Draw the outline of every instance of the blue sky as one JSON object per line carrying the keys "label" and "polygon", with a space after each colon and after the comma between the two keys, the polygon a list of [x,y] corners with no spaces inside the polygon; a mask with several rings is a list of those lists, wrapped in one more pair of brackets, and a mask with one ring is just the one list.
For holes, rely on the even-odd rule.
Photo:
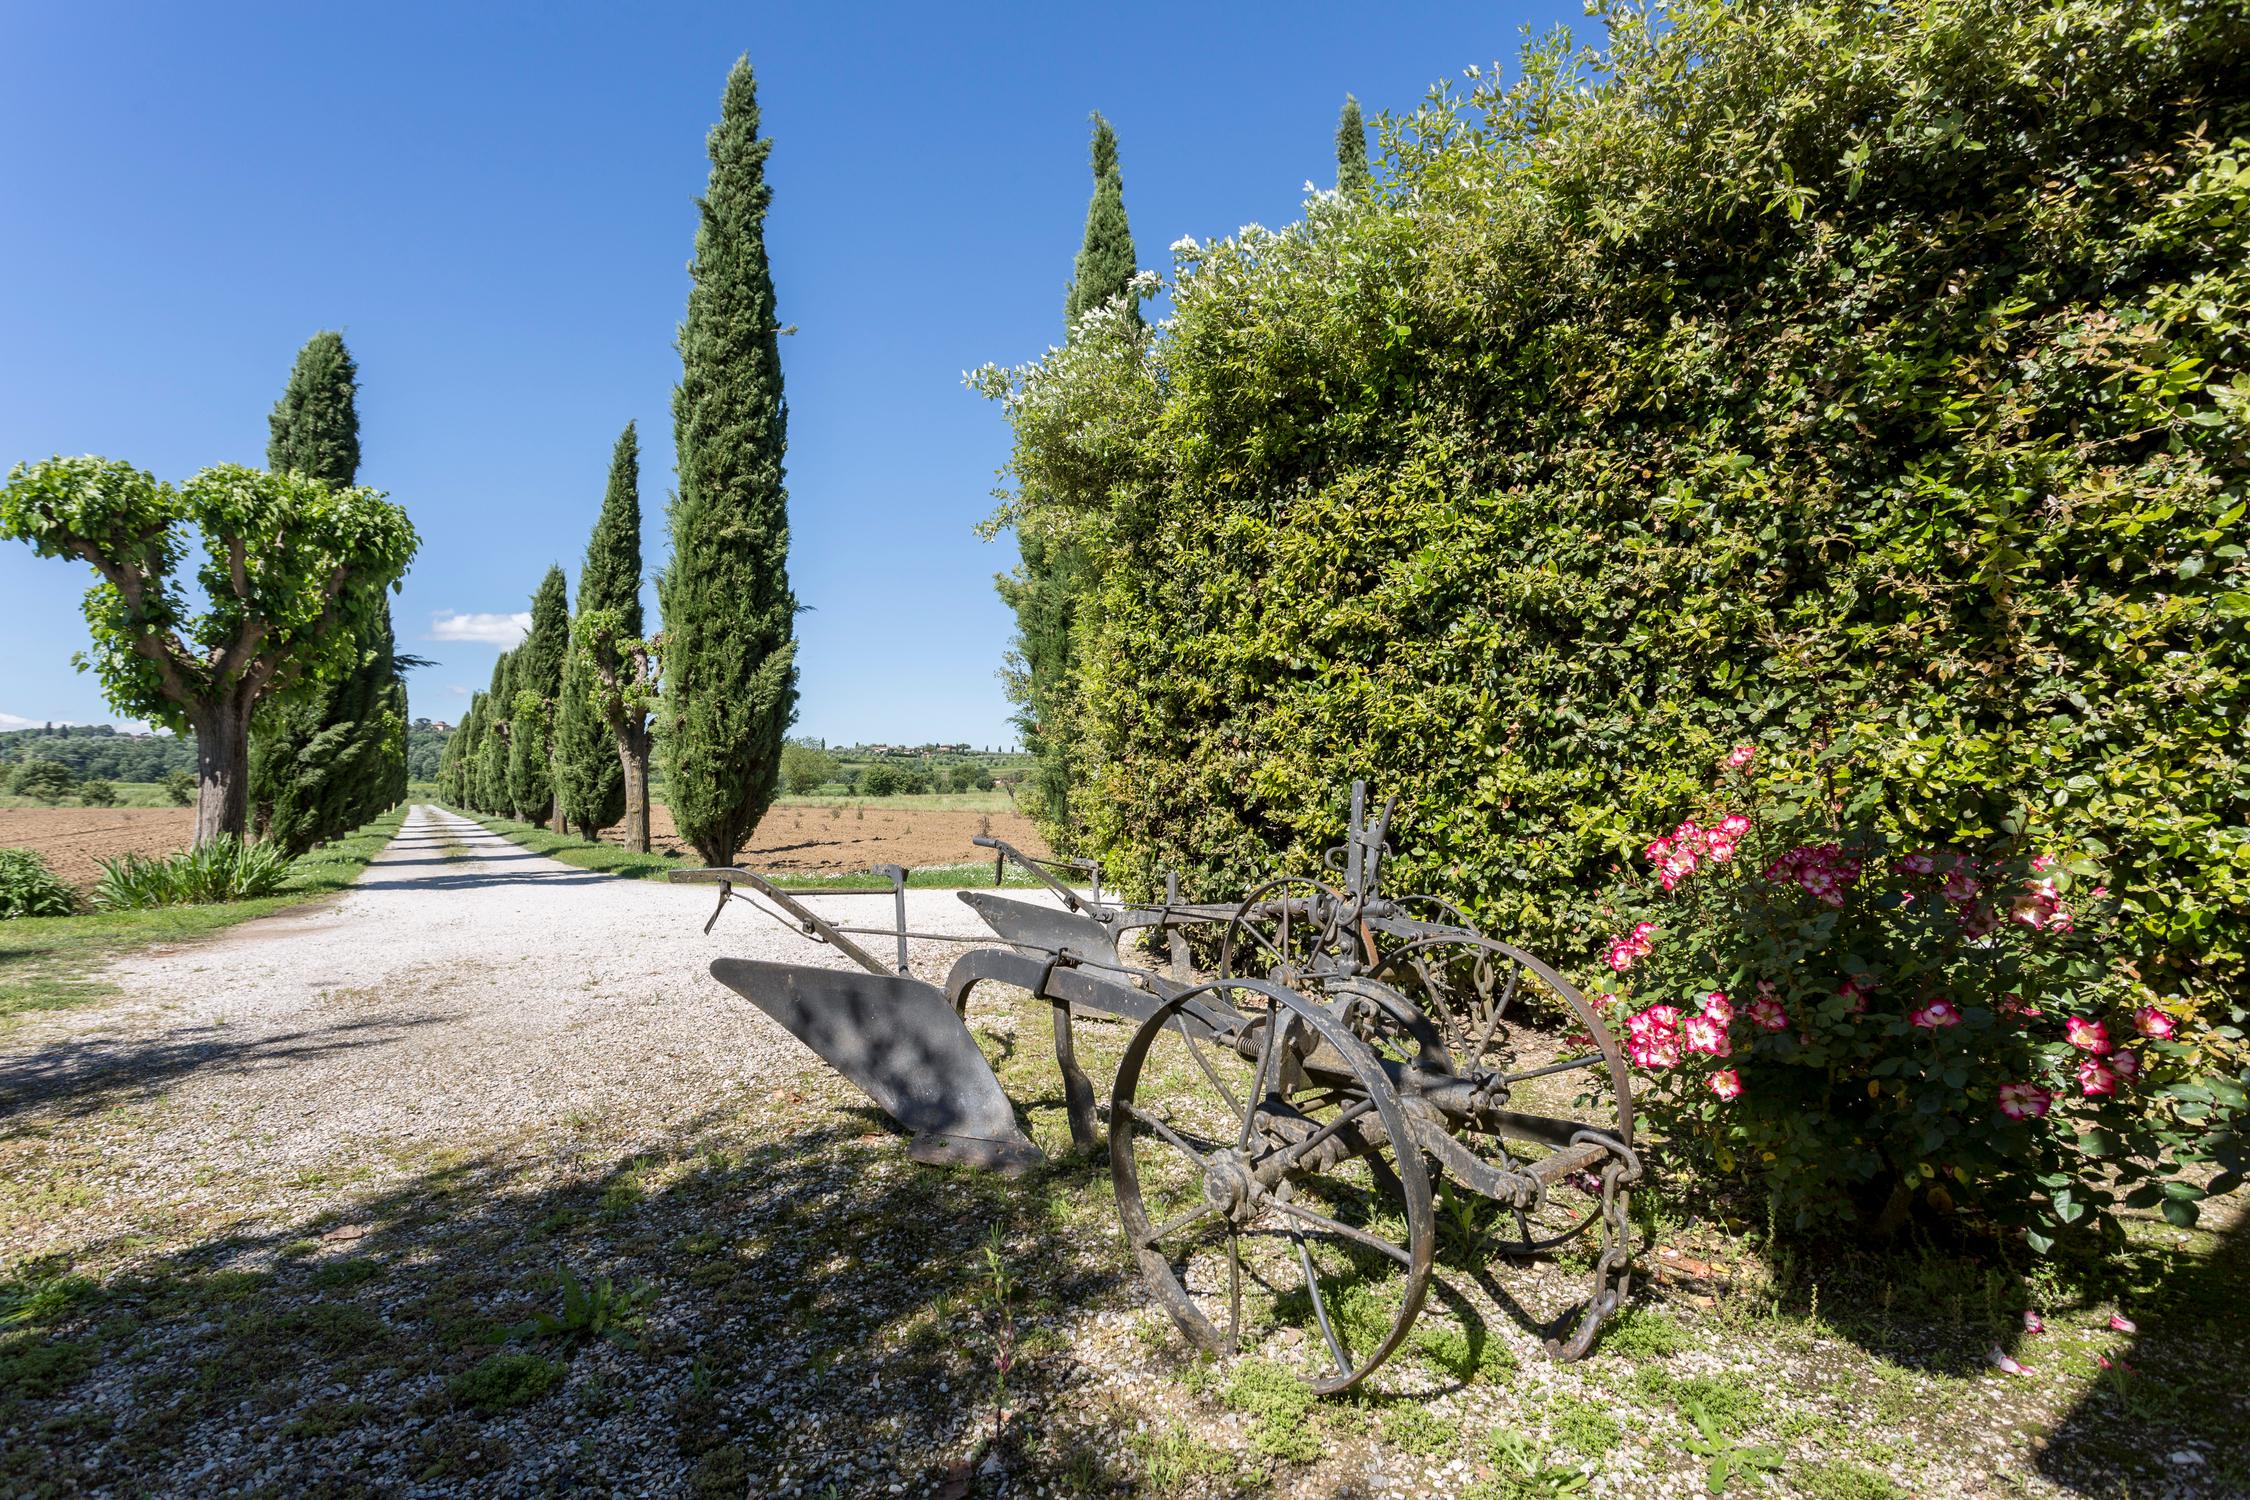
{"label": "blue sky", "polygon": [[[299,344],[318,328],[342,328],[362,371],[363,479],[406,505],[424,541],[394,608],[402,647],[439,661],[410,680],[415,713],[453,720],[490,673],[495,644],[433,637],[439,617],[517,613],[550,561],[575,576],[617,431],[640,422],[649,565],[661,565],[672,461],[669,401],[708,131],[729,63],[746,51],[758,73],[776,197],[768,234],[786,339],[793,583],[803,603],[799,732],[833,740],[1012,740],[998,670],[1011,626],[989,580],[1014,562],[1013,541],[976,539],[1007,444],[999,412],[961,386],[965,367],[1030,358],[1054,340],[1088,195],[1088,112],[1100,108],[1119,129],[1128,207],[1142,265],[1168,272],[1171,242],[1296,219],[1305,181],[1331,182],[1334,116],[1348,89],[1370,110],[1411,108],[1433,81],[1515,54],[1519,26],[1578,18],[1576,5],[1180,5],[1176,6],[230,6],[8,5],[0,16],[0,461],[101,452],[175,481],[212,462],[262,463],[268,414]],[[91,677],[73,671],[88,569],[0,544],[0,722],[112,719]]]}

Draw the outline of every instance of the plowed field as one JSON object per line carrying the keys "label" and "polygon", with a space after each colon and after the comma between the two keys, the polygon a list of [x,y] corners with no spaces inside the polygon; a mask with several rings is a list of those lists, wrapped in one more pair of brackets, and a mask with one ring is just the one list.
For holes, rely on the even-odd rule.
{"label": "plowed field", "polygon": [[0,847],[26,847],[41,853],[63,879],[82,889],[90,889],[100,875],[99,860],[131,852],[160,856],[188,847],[193,835],[193,808],[52,808],[0,809]]}
{"label": "plowed field", "polygon": [[[746,867],[789,872],[854,872],[879,864],[896,864],[910,868],[967,863],[990,858],[989,853],[970,843],[981,832],[1003,839],[1035,857],[1049,852],[1028,818],[1014,811],[982,812],[955,809],[887,808],[879,803],[840,803],[833,806],[778,806],[769,811],[736,861]],[[678,837],[669,809],[659,804],[652,809],[651,844],[668,853],[693,852]],[[602,835],[606,841],[621,842],[621,829],[611,828]]]}

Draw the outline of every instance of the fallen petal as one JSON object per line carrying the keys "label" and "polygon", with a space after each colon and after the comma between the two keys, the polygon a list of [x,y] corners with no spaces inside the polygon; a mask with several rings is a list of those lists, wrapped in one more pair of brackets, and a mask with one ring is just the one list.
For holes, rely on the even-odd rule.
{"label": "fallen petal", "polygon": [[1988,1352],[1988,1362],[2001,1371],[2013,1375],[2029,1375],[2035,1372],[2032,1368],[2021,1364],[2002,1350],[1999,1346],[1995,1345]]}
{"label": "fallen petal", "polygon": [[2109,1319],[2109,1327],[2116,1331],[2127,1333],[2137,1333],[2137,1326],[2134,1321],[2120,1314],[2112,1314]]}
{"label": "fallen petal", "polygon": [[2039,1334],[2045,1332],[2043,1321],[2039,1313],[2035,1310],[2028,1309],[2023,1312],[2023,1325],[2026,1332],[2034,1334]]}

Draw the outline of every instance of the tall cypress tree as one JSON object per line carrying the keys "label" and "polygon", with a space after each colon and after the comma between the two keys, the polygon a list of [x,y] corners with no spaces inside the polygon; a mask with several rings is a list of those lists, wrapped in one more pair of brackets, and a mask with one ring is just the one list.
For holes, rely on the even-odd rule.
{"label": "tall cypress tree", "polygon": [[[1072,283],[1066,296],[1066,324],[1074,327],[1082,313],[1125,295],[1136,270],[1136,255],[1125,211],[1115,131],[1097,112],[1091,149],[1094,190],[1088,209],[1082,244],[1075,263]],[[1137,298],[1127,304],[1135,320],[1139,318]]]}
{"label": "tall cypress tree", "polygon": [[720,121],[708,138],[711,171],[700,214],[687,313],[679,334],[684,373],[673,402],[679,486],[669,510],[672,559],[659,587],[665,627],[664,734],[669,804],[678,830],[710,865],[726,865],[751,834],[775,794],[783,735],[795,712],[794,599],[787,579],[786,418],[773,284],[763,232],[772,193],[763,173],[772,142],[761,138],[754,77],[745,56],[729,72]]}
{"label": "tall cypress tree", "polygon": [[482,740],[471,779],[476,809],[489,815],[504,815],[513,811],[508,786],[509,714],[513,696],[512,652],[503,652],[496,661],[486,698],[486,711]]}
{"label": "tall cypress tree", "polygon": [[[585,631],[574,623],[556,729],[556,792],[566,819],[587,838],[627,816],[628,842],[646,850],[646,715],[635,714],[630,736],[598,710],[599,687]],[[614,614],[620,634],[637,639],[643,630],[637,428],[629,422],[615,446],[603,503],[590,539],[578,586],[578,621],[585,621],[596,610]],[[635,838],[627,808],[628,767],[638,746],[641,838]]]}
{"label": "tall cypress tree", "polygon": [[509,799],[518,817],[535,824],[547,821],[554,809],[553,746],[554,713],[562,690],[563,662],[568,648],[569,614],[565,577],[559,566],[552,565],[533,596],[529,633],[515,654],[508,774]]}
{"label": "tall cypress tree", "polygon": [[1364,192],[1372,185],[1364,123],[1356,98],[1348,94],[1339,118],[1336,141],[1338,191],[1347,194]]}
{"label": "tall cypress tree", "polygon": [[[249,764],[254,825],[262,835],[294,853],[349,831],[405,797],[406,703],[386,599],[376,619],[358,640],[358,663],[347,675],[290,704],[275,703],[259,714]],[[355,484],[361,456],[356,408],[356,365],[338,332],[316,333],[299,352],[283,395],[270,416],[268,468],[311,475],[337,487]]]}

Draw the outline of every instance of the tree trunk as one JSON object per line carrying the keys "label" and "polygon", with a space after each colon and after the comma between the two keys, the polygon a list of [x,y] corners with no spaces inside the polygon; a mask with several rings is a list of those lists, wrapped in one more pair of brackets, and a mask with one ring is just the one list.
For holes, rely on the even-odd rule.
{"label": "tree trunk", "polygon": [[193,719],[197,743],[199,789],[195,825],[195,845],[200,848],[222,835],[245,836],[248,830],[248,766],[250,703],[227,701]]}
{"label": "tree trunk", "polygon": [[648,735],[645,727],[628,724],[617,728],[617,741],[624,782],[624,847],[632,852],[645,853],[651,851],[648,782]]}

